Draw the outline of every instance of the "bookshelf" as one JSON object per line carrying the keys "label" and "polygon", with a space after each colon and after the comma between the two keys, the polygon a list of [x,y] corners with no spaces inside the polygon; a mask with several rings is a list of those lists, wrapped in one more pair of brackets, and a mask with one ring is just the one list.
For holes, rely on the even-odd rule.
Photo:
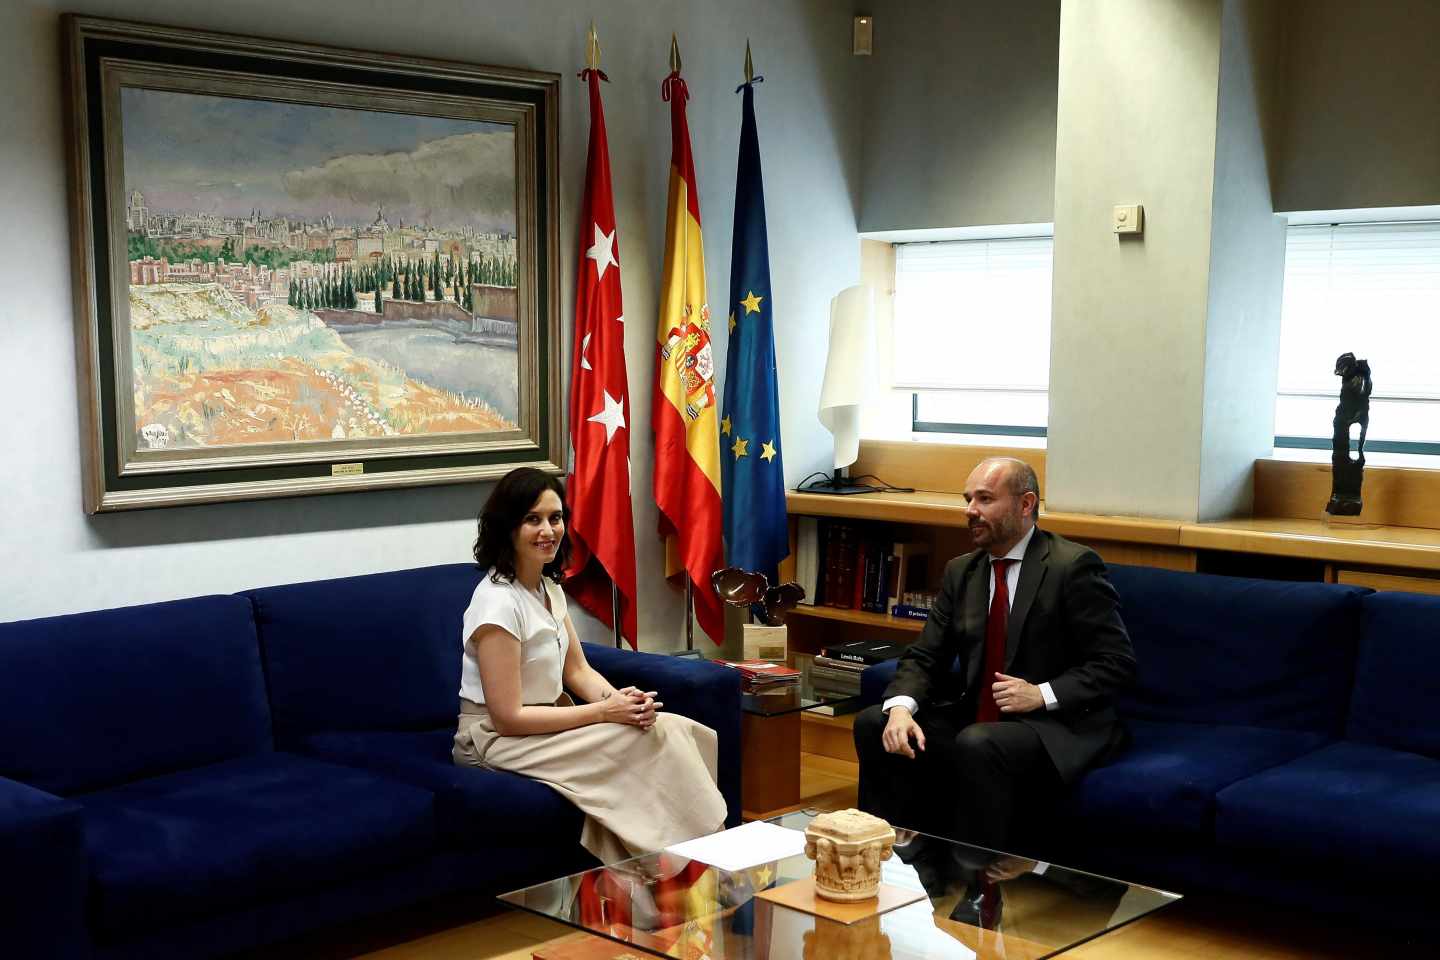
{"label": "bookshelf", "polygon": [[892,630],[908,633],[920,633],[926,625],[924,621],[896,617],[886,614],[851,609],[823,606],[814,606],[802,604],[791,611],[789,617],[810,618],[862,625],[869,628]]}

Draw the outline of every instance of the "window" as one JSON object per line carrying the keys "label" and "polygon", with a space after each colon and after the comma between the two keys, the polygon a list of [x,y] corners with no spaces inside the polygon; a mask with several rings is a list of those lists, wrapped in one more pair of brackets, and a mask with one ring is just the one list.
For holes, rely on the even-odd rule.
{"label": "window", "polygon": [[1440,221],[1295,225],[1288,227],[1275,431],[1277,447],[1328,449],[1340,381],[1333,374],[1336,358],[1347,351],[1369,361],[1374,382],[1366,451],[1440,454]]}
{"label": "window", "polygon": [[1053,237],[1031,237],[899,244],[896,251],[894,386],[913,389],[912,430],[1044,438],[1047,421]]}

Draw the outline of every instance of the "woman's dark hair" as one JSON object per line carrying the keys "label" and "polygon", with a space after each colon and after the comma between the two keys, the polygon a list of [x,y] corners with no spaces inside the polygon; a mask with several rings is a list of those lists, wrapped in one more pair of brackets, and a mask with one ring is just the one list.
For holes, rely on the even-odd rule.
{"label": "woman's dark hair", "polygon": [[[557,494],[568,527],[569,514],[564,484],[560,479],[534,468],[522,467],[511,471],[499,480],[483,507],[478,518],[478,532],[473,551],[476,562],[483,571],[494,567],[493,581],[499,582],[500,578],[513,582],[516,575],[513,535],[544,491],[551,490]],[[569,560],[571,545],[568,535],[562,538],[556,557],[542,569],[542,573],[558,583]]]}

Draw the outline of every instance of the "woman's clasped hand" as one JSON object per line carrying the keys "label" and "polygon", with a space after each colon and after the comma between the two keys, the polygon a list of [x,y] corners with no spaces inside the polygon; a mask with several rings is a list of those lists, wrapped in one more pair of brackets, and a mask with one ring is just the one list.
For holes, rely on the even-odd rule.
{"label": "woman's clasped hand", "polygon": [[644,692],[631,685],[623,688],[609,692],[602,700],[603,707],[602,718],[605,722],[610,722],[637,726],[644,730],[650,729],[655,723],[656,711],[663,707],[663,703],[656,700],[656,691]]}

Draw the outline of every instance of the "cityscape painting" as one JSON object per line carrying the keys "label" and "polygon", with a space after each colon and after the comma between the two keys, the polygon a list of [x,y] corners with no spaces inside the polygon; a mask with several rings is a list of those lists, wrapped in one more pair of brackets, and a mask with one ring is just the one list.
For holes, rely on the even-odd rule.
{"label": "cityscape painting", "polygon": [[125,87],[121,89],[133,428],[141,450],[517,429],[515,131],[503,124]]}
{"label": "cityscape painting", "polygon": [[[555,76],[71,17],[67,19],[77,171],[77,221],[86,238],[79,348],[100,361],[86,384],[87,510],[101,510],[489,478],[521,462],[559,470],[551,447],[560,436],[555,268]],[[216,67],[194,68],[185,51],[202,50]],[[111,60],[104,52],[122,37],[128,54]],[[366,83],[336,83],[348,70]]]}

